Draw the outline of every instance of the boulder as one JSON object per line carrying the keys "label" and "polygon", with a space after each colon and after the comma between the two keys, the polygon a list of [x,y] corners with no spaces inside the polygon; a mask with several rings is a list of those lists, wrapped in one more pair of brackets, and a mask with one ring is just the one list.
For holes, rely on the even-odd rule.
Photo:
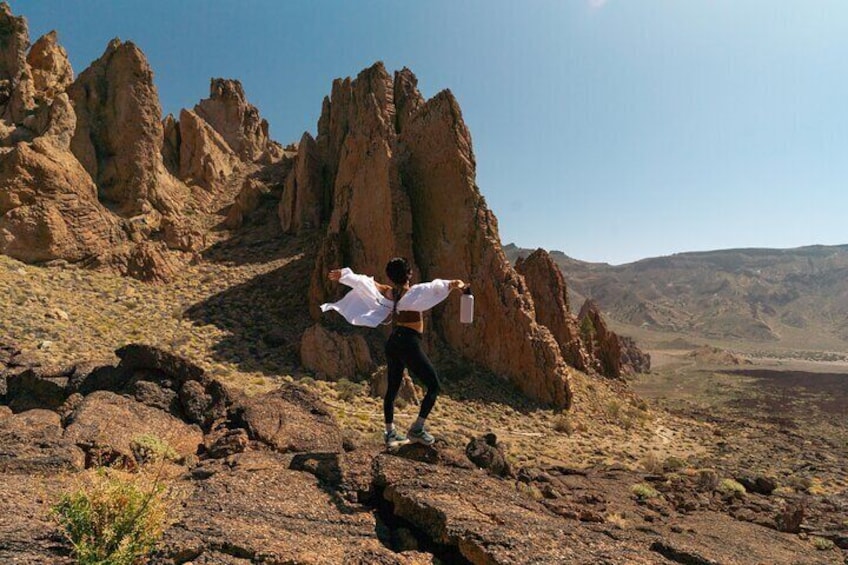
{"label": "boulder", "polygon": [[32,409],[0,420],[0,473],[43,474],[50,475],[70,471],[77,471],[83,469],[86,455],[72,442],[64,438],[60,417],[55,411],[41,409]]}
{"label": "boulder", "polygon": [[69,377],[74,372],[74,367],[35,367],[7,377],[6,401],[13,411],[18,412],[36,408],[55,410],[62,405],[70,393],[67,389]]}
{"label": "boulder", "polygon": [[141,241],[124,253],[116,255],[110,259],[111,264],[122,274],[145,282],[170,282],[181,269],[182,263],[168,252],[168,246],[163,242]]}
{"label": "boulder", "polygon": [[165,170],[161,151],[163,136],[160,105],[152,71],[143,53],[132,43],[113,39],[103,55],[80,74],[67,89],[77,116],[76,128],[71,144],[71,150],[97,184],[100,197],[126,217],[148,213],[154,209],[162,213],[174,212],[180,208],[187,195],[187,189]]}
{"label": "boulder", "polygon": [[[59,259],[75,262],[105,253],[122,238],[117,221],[98,203],[96,187],[87,173],[69,151],[63,150],[54,137],[46,136],[29,143],[20,143],[10,151],[0,156],[0,252],[25,262],[41,262]],[[54,106],[67,100],[62,95],[54,101]]]}
{"label": "boulder", "polygon": [[65,91],[75,78],[66,50],[57,41],[57,32],[54,30],[44,35],[33,44],[27,56],[27,62],[32,72],[35,96],[43,100],[52,100],[57,95]]}
{"label": "boulder", "polygon": [[160,226],[163,240],[168,249],[189,252],[196,252],[202,250],[206,245],[206,236],[202,229],[183,216],[168,216],[163,218]]}
{"label": "boulder", "polygon": [[251,439],[261,442],[280,452],[342,452],[341,432],[335,419],[327,407],[314,393],[296,385],[287,384],[274,391],[241,400],[231,410],[231,420],[237,425],[246,429]]}
{"label": "boulder", "polygon": [[358,380],[358,375],[367,375],[373,370],[374,366],[367,343],[360,334],[341,334],[326,328],[319,324],[315,324],[306,330],[301,338],[300,355],[303,366],[309,370],[316,372],[320,377],[332,380]]}
{"label": "boulder", "polygon": [[241,189],[229,209],[224,223],[227,228],[232,229],[237,229],[243,225],[247,217],[258,207],[262,196],[270,193],[269,187],[264,182],[248,176],[243,183]]}
{"label": "boulder", "polygon": [[581,341],[576,317],[571,313],[566,283],[560,269],[545,250],[538,249],[525,258],[519,258],[514,269],[523,276],[532,297],[537,321],[549,329],[559,345],[565,361],[571,366],[583,371],[588,371],[591,367],[591,360]]}
{"label": "boulder", "polygon": [[651,366],[651,357],[650,353],[645,352],[638,347],[635,341],[630,337],[618,335],[621,348],[621,363],[622,369],[626,374],[641,373],[649,373]]}
{"label": "boulder", "polygon": [[[411,404],[418,405],[422,394],[420,390],[409,375],[407,371],[404,371],[401,386],[398,392],[397,398],[401,399]],[[386,368],[382,368],[372,373],[370,384],[370,396],[378,398],[384,398],[386,394],[388,386],[388,374]]]}
{"label": "boulder", "polygon": [[111,464],[134,466],[133,443],[141,436],[151,436],[167,444],[180,456],[194,455],[203,441],[202,432],[197,426],[190,425],[161,410],[147,406],[129,398],[106,391],[98,391],[89,395],[69,417],[63,438],[77,444],[86,452],[88,465]]}
{"label": "boulder", "polygon": [[468,458],[478,467],[486,470],[491,474],[496,476],[509,477],[514,476],[511,467],[500,445],[498,444],[496,435],[492,433],[488,433],[471,440],[467,445],[465,451]]}

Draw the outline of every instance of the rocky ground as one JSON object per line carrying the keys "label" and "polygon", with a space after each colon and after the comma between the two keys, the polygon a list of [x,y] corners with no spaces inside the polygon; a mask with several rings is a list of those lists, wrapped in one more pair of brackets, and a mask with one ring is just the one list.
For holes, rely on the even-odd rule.
{"label": "rocky ground", "polygon": [[[0,283],[5,301],[2,343],[17,343],[16,372],[34,364],[62,390],[37,402],[18,400],[34,393],[23,384],[10,386],[0,432],[3,472],[4,505],[26,520],[6,518],[0,525],[0,551],[7,562],[60,562],[69,551],[48,516],[49,505],[75,482],[66,472],[81,473],[106,443],[112,460],[132,461],[127,437],[144,430],[186,429],[171,440],[185,453],[172,478],[185,494],[155,558],[164,563],[327,562],[398,563],[460,562],[489,563],[842,563],[848,539],[846,496],[844,405],[833,400],[846,397],[845,380],[838,376],[812,381],[802,375],[791,381],[738,365],[706,369],[684,354],[662,357],[659,369],[630,383],[573,373],[574,409],[564,414],[525,398],[513,386],[476,367],[436,356],[447,387],[432,416],[432,430],[440,439],[436,449],[384,454],[380,446],[381,402],[370,396],[367,382],[325,382],[297,368],[298,337],[311,322],[290,314],[303,309],[312,245],[309,235],[284,238],[263,220],[231,240],[221,233],[200,261],[184,269],[171,284],[151,284],[58,264],[34,268],[0,256]],[[172,364],[159,368],[131,381],[86,380],[96,366],[121,367],[114,351],[131,341],[154,345],[196,365],[190,377],[207,388],[218,379],[234,391],[213,416],[187,416],[188,399]],[[477,471],[464,452],[470,441],[490,432],[505,461],[488,473]],[[132,422],[125,413],[137,414],[119,446],[99,432],[98,417]],[[396,419],[402,424],[413,420],[417,406],[402,402]],[[480,465],[491,461],[485,440],[469,451]],[[43,367],[82,361],[96,361],[58,375]],[[306,406],[301,427],[280,427]],[[748,486],[746,494],[732,489],[731,477]]]}

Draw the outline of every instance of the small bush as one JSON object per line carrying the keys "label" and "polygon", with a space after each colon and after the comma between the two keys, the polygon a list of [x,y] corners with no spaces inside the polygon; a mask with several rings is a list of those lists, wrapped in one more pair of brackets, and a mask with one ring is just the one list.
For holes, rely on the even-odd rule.
{"label": "small bush", "polygon": [[667,472],[674,472],[682,470],[686,467],[686,462],[680,458],[673,456],[669,456],[671,457],[666,458],[663,464],[663,469]]}
{"label": "small bush", "polygon": [[80,565],[133,565],[138,562],[153,549],[164,528],[166,511],[163,486],[157,479],[144,489],[140,478],[101,469],[93,478],[91,484],[71,493],[64,494],[58,503],[52,507],[52,513],[63,532],[72,544],[74,557]]}
{"label": "small bush", "polygon": [[746,490],[744,486],[735,480],[728,478],[726,478],[721,480],[718,486],[718,491],[725,495],[742,496],[746,494]]}
{"label": "small bush", "polygon": [[159,460],[165,460],[175,462],[179,460],[179,455],[166,441],[153,434],[143,434],[134,437],[131,443],[131,449],[136,460],[142,463],[146,463]]}
{"label": "small bush", "polygon": [[699,490],[710,492],[717,489],[719,484],[719,480],[718,475],[714,469],[702,469],[698,471],[697,480],[697,486]]}
{"label": "small bush", "polygon": [[337,399],[348,402],[363,394],[363,388],[360,384],[352,382],[346,379],[341,379],[336,384]]}
{"label": "small bush", "polygon": [[662,461],[660,459],[654,452],[649,452],[640,462],[640,463],[645,472],[653,474],[661,474],[664,470]]}
{"label": "small bush", "polygon": [[575,432],[574,427],[568,415],[566,414],[560,414],[556,419],[553,426],[555,431],[566,434],[570,436]]}
{"label": "small bush", "polygon": [[650,485],[646,483],[640,483],[632,486],[630,491],[640,500],[644,500],[656,498],[660,496],[660,493]]}
{"label": "small bush", "polygon": [[817,550],[822,551],[827,551],[833,549],[835,544],[832,540],[825,538],[815,536],[811,538],[814,546]]}

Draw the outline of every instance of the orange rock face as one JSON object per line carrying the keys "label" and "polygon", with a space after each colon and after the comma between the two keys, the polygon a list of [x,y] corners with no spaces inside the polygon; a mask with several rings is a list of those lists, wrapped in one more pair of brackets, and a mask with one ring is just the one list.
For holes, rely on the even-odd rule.
{"label": "orange rock face", "polygon": [[0,118],[14,124],[22,123],[29,111],[34,108],[34,89],[32,73],[26,61],[26,55],[29,44],[29,36],[26,20],[23,16],[14,17],[8,4],[4,1],[0,6],[0,35],[3,39],[2,49],[0,49]]}
{"label": "orange rock face", "polygon": [[516,271],[524,277],[533,298],[537,320],[549,329],[560,346],[564,358],[569,365],[583,371],[590,371],[591,361],[587,352],[580,339],[577,319],[570,311],[566,283],[559,269],[545,250],[539,249],[524,259],[519,259],[515,266]]}
{"label": "orange rock face", "polygon": [[114,39],[109,45],[103,55],[81,74],[68,90],[77,115],[77,125],[70,148],[97,184],[100,198],[116,207],[123,216],[130,216],[148,212],[152,209],[165,213],[177,211],[187,196],[187,190],[165,170],[161,153],[163,134],[160,106],[152,72],[142,52],[134,44]]}
{"label": "orange rock face", "polygon": [[[501,249],[496,220],[475,184],[475,163],[469,134],[454,96],[446,90],[426,102],[418,92],[414,75],[405,68],[392,79],[380,62],[359,74],[356,79],[335,80],[330,99],[325,99],[316,141],[325,181],[323,194],[331,209],[326,235],[317,259],[310,292],[310,306],[315,316],[319,303],[339,297],[343,290],[325,280],[327,269],[344,266],[382,278],[386,261],[393,256],[405,256],[413,263],[415,279],[460,278],[473,284],[477,310],[473,326],[459,324],[459,303],[455,296],[432,312],[433,328],[451,349],[509,379],[531,397],[565,408],[571,403],[568,369],[553,334],[536,320],[532,299],[522,277],[511,268]],[[281,206],[281,217],[288,212],[285,201]]]}
{"label": "orange rock face", "polygon": [[208,123],[214,130],[218,132],[229,147],[242,160],[252,162],[257,161],[270,151],[276,153],[280,148],[270,140],[267,121],[261,118],[258,109],[247,102],[243,88],[239,80],[213,78],[210,85],[210,97],[197,104],[194,109],[195,113]]}
{"label": "orange rock face", "polygon": [[64,92],[74,79],[74,74],[65,49],[57,43],[57,34],[54,30],[40,38],[32,47],[27,56],[27,63],[31,68],[36,96],[44,100],[51,100],[58,94]]}

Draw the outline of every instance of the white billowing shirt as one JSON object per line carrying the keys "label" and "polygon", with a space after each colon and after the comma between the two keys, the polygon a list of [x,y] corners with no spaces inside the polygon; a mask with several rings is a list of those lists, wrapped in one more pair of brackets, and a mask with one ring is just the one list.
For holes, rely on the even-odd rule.
{"label": "white billowing shirt", "polygon": [[[321,304],[322,313],[332,310],[338,311],[350,324],[375,328],[379,326],[393,311],[395,302],[383,296],[372,277],[355,273],[349,268],[342,268],[339,282],[353,289],[340,300],[334,303]],[[430,309],[445,300],[450,294],[450,280],[435,279],[430,282],[413,285],[400,299],[397,306],[398,311],[413,311],[422,312]]]}

